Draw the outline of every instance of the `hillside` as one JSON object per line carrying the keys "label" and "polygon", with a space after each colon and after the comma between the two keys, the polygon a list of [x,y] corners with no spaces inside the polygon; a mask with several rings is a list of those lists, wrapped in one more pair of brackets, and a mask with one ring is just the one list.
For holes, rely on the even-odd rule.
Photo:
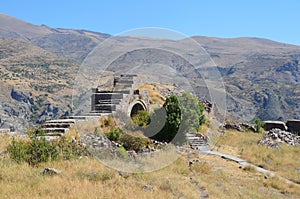
{"label": "hillside", "polygon": [[[75,30],[49,27],[45,25],[34,25],[0,13],[0,55],[1,87],[6,88],[1,91],[1,104],[6,103],[11,111],[2,111],[0,124],[9,123],[5,126],[23,126],[24,122],[8,119],[14,116],[10,103],[25,108],[24,118],[32,118],[33,113],[35,119],[25,122],[27,126],[39,120],[38,117],[44,114],[34,111],[42,107],[47,108],[48,101],[60,110],[55,116],[56,118],[70,111],[71,101],[72,84],[75,79],[79,65],[94,47],[111,35],[83,30]],[[298,105],[300,101],[299,76],[300,47],[259,38],[234,38],[230,39],[197,36],[193,37],[208,53],[218,68],[224,81],[227,94],[227,118],[250,122],[256,115],[265,120],[277,120],[296,119],[300,118],[300,109]],[[195,73],[189,69],[188,63],[171,53],[154,50],[143,49],[126,53],[114,60],[110,69],[120,71],[123,67],[132,68],[157,63],[167,65],[176,68],[177,72],[184,73],[185,78],[195,80],[193,85],[199,96],[210,100],[207,90],[203,83],[201,77],[195,77]],[[186,49],[190,52],[190,56],[198,57],[198,50],[186,45],[186,40],[180,40],[176,41],[165,39],[158,40],[150,38],[128,37],[121,37],[116,40],[123,46],[146,45],[156,42],[170,47]],[[34,102],[39,102],[39,108],[24,105],[19,101],[11,99],[12,86],[18,88],[20,92],[27,96],[33,95]],[[141,69],[138,74],[147,76],[146,72]],[[208,69],[197,66],[200,72]],[[220,80],[216,80],[214,84],[219,84]],[[152,69],[161,72],[160,68]]]}
{"label": "hillside", "polygon": [[47,118],[58,117],[70,111],[70,102],[74,75],[79,65],[63,57],[57,55],[21,40],[11,39],[0,39],[0,84],[1,88],[0,99],[0,123],[2,128],[14,127],[18,131],[23,131],[27,127],[31,126],[37,122],[41,122]]}
{"label": "hillside", "polygon": [[37,26],[15,18],[0,13],[0,37],[17,39],[21,39],[25,41],[29,42],[46,50],[61,56],[65,56],[76,61],[81,62],[86,56],[98,43],[102,41],[110,35],[106,34],[99,33],[83,30],[77,30],[57,28],[52,28],[45,25]]}

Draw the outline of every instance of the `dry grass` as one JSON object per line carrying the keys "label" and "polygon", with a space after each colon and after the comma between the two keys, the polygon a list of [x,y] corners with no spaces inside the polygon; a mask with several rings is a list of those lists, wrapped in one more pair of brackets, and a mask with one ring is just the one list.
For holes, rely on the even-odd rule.
{"label": "dry grass", "polygon": [[139,89],[143,90],[147,90],[149,92],[149,96],[154,103],[153,104],[161,106],[163,105],[166,99],[166,97],[161,94],[157,89],[169,89],[173,88],[173,86],[167,85],[159,85],[145,84],[140,86]]}
{"label": "dry grass", "polygon": [[256,165],[272,171],[282,176],[295,182],[300,183],[300,172],[298,171],[300,168],[300,148],[284,144],[280,144],[281,150],[272,149],[265,146],[257,145],[257,141],[261,139],[263,135],[260,134],[247,132],[248,133],[242,133],[234,131],[226,131],[225,136],[221,136],[218,143],[219,147],[218,150],[222,152],[237,156],[246,160]]}
{"label": "dry grass", "polygon": [[[300,194],[299,186],[292,184],[287,184],[277,178],[271,178],[265,179],[263,175],[249,168],[240,169],[237,163],[214,156],[204,156],[193,150],[187,150],[183,155],[179,156],[170,150],[153,157],[137,159],[138,163],[148,167],[150,162],[159,169],[152,172],[128,173],[120,177],[118,170],[105,166],[101,161],[91,158],[86,158],[64,161],[58,161],[45,163],[41,164],[36,167],[31,167],[26,164],[18,164],[7,158],[0,158],[0,198],[108,198],[199,198],[201,194],[206,194],[211,198],[299,198]],[[44,176],[41,173],[45,167],[52,167],[62,171],[62,175],[52,176]],[[0,139],[1,153],[5,150],[11,139],[3,135]],[[127,164],[119,165],[122,170],[126,170],[126,166],[130,166],[127,161]],[[239,142],[235,141],[230,145],[233,149]],[[219,142],[223,143],[229,138],[224,137]],[[168,162],[167,158],[175,160],[176,161]],[[190,167],[189,162],[194,162]],[[227,132],[227,136],[231,136]]]}

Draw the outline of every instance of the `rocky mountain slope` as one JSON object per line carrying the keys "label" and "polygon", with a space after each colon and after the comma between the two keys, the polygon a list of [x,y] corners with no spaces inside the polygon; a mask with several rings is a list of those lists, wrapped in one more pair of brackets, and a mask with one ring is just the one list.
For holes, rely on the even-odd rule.
{"label": "rocky mountain slope", "polygon": [[[72,87],[79,65],[94,47],[111,35],[82,30],[76,30],[53,28],[43,25],[37,26],[6,15],[0,14],[0,80],[1,88],[0,99],[1,103],[0,116],[0,128],[10,126],[28,126],[33,123],[41,121],[43,117],[58,117],[70,111]],[[218,67],[226,87],[227,97],[226,101],[228,116],[244,121],[251,121],[255,115],[267,120],[282,120],[294,118],[300,118],[300,91],[299,86],[300,46],[284,44],[264,39],[254,38],[240,38],[228,39],[197,36],[193,37],[207,52]],[[141,50],[133,52],[128,52],[114,61],[112,68],[119,69],[125,65],[134,67],[152,62],[158,61],[175,66],[186,73],[187,78],[195,78],[192,71],[187,71],[188,64],[171,54],[148,50]],[[152,38],[122,37],[118,41],[132,45],[139,43],[147,44],[153,42]],[[179,48],[184,46],[184,40],[175,41],[169,40],[158,41]],[[192,55],[198,49],[189,49]],[[200,80],[195,87],[201,87]],[[201,93],[205,91],[200,89]],[[20,119],[11,119],[15,117]]]}
{"label": "rocky mountain slope", "polygon": [[0,98],[0,128],[14,127],[16,130],[21,131],[35,123],[39,123],[48,118],[57,117],[70,112],[70,101],[72,89],[72,84],[78,64],[24,41],[13,39],[0,39],[0,85],[1,89]]}

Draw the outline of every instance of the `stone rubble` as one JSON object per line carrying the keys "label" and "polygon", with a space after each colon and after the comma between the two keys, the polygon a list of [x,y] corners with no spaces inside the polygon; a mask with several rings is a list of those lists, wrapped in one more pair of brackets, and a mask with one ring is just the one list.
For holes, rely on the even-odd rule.
{"label": "stone rubble", "polygon": [[265,136],[265,138],[272,138],[274,140],[279,140],[284,142],[290,145],[293,145],[300,144],[300,136],[296,136],[295,134],[285,131],[278,129],[271,129]]}
{"label": "stone rubble", "polygon": [[276,142],[272,140],[266,139],[261,139],[263,140],[259,140],[257,144],[260,145],[264,145],[271,148],[276,149],[280,149],[280,145]]}
{"label": "stone rubble", "polygon": [[273,148],[278,148],[274,145],[279,145],[275,142],[283,142],[289,145],[295,146],[296,145],[300,146],[300,136],[298,136],[292,133],[275,128],[271,130],[264,135],[264,139],[259,141],[258,144],[263,144]]}
{"label": "stone rubble", "polygon": [[231,129],[236,130],[240,132],[245,132],[245,130],[241,127],[242,126],[238,123],[228,121],[223,124],[223,128],[227,129]]}
{"label": "stone rubble", "polygon": [[[105,135],[101,134],[97,135],[91,134],[86,134],[81,136],[81,141],[86,148],[96,150],[98,151],[103,150],[109,150],[112,157],[117,156],[117,152],[116,150],[117,148],[122,146],[121,144],[113,141],[110,141]],[[164,147],[167,144],[153,140],[153,144],[155,147],[148,146],[140,148],[139,151],[127,151],[129,157],[133,159],[135,159],[138,157],[153,156],[155,152],[156,153],[160,151],[159,149]]]}

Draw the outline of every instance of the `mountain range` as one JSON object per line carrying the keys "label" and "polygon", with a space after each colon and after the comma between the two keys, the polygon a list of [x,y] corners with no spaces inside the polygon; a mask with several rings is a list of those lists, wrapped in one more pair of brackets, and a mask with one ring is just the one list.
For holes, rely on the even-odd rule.
{"label": "mountain range", "polygon": [[[71,113],[72,89],[79,67],[88,54],[100,43],[111,37],[111,35],[85,30],[78,30],[58,28],[52,28],[45,25],[35,25],[0,13],[0,85],[1,89],[0,98],[0,128],[13,127],[21,131],[37,123],[41,123],[46,119],[59,117]],[[191,38],[198,42],[213,60],[222,77],[226,91],[227,119],[236,119],[250,123],[256,115],[264,120],[277,120],[300,119],[300,89],[299,85],[300,77],[300,46],[281,43],[265,39],[245,37],[241,38],[219,38],[199,36],[195,36]],[[134,66],[149,63],[148,56],[163,60],[167,63],[173,64],[180,59],[171,55],[144,50],[137,52],[129,52],[115,61],[115,69],[123,65]],[[156,39],[152,38],[128,37],[124,36],[122,41],[134,43],[141,42],[146,44]],[[181,47],[184,41],[163,39],[158,42]],[[185,74],[189,78],[193,77],[192,70]],[[187,66],[183,61],[180,66],[183,70]]]}

